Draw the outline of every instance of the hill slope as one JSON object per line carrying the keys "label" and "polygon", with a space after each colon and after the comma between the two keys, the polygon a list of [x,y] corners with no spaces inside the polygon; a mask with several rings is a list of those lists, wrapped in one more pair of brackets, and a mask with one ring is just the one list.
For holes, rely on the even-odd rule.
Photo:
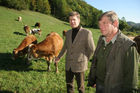
{"label": "hill slope", "polygon": [[[36,22],[40,22],[41,24],[42,36],[39,38],[37,39],[41,40],[49,33],[53,31],[58,32],[61,36],[61,33],[65,28],[66,30],[70,28],[67,23],[64,22],[54,18],[54,17],[49,16],[35,12],[27,11],[17,11],[15,10],[2,7],[0,7],[0,32],[1,36],[0,34],[0,39],[4,39],[6,41],[1,40],[4,45],[4,42],[17,44],[16,47],[19,43],[17,42],[21,40],[25,37],[24,29],[23,31],[23,26],[26,25],[30,26],[32,29],[33,27]],[[17,20],[18,16],[21,16],[23,20],[22,22],[18,22]],[[18,35],[14,33],[18,33],[17,32],[21,34],[24,34],[22,35]],[[12,48],[14,48],[14,46],[9,46]],[[11,40],[13,41],[8,41]],[[4,47],[3,49],[5,50]],[[2,52],[1,50],[0,52]]]}
{"label": "hill slope", "polygon": [[[37,34],[38,41],[42,41],[46,36],[46,35],[52,31],[54,31],[58,33],[62,36],[61,32],[65,29],[67,30],[71,28],[70,27],[68,23],[59,20],[51,16],[29,11],[18,11],[11,9],[5,8],[0,6],[0,93],[66,93],[65,74],[65,57],[63,57],[60,61],[58,66],[59,70],[60,73],[58,74],[55,73],[55,69],[53,63],[51,66],[51,72],[46,72],[47,66],[45,60],[41,59],[36,61],[32,61],[32,65],[28,65],[24,63],[26,62],[25,58],[21,58],[15,61],[11,61],[11,54],[13,49],[17,47],[24,38],[25,37],[25,33],[23,29],[23,25],[28,25],[32,28],[36,22],[41,22],[42,35],[40,38]],[[99,30],[95,29],[87,28],[92,31],[95,43],[97,43],[98,38],[100,34]],[[95,89],[86,87],[86,93],[94,93]],[[20,22],[16,21],[18,16],[22,16],[23,20],[23,24]],[[87,84],[87,77],[89,70],[88,68],[88,71],[84,74],[86,74],[85,79],[86,77],[85,84],[86,86]],[[75,86],[75,90],[77,89],[76,84],[76,82],[74,82]],[[78,91],[75,92],[78,93]]]}
{"label": "hill slope", "polygon": [[140,23],[135,23],[130,21],[126,22],[129,23],[127,24],[137,29],[140,29]]}

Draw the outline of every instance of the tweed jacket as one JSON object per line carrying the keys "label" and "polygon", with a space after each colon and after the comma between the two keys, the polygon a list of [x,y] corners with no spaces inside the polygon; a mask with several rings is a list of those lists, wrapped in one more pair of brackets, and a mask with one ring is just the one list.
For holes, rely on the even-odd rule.
{"label": "tweed jacket", "polygon": [[66,33],[66,37],[64,45],[59,55],[58,56],[60,59],[66,52],[66,63],[65,67],[67,71],[71,68],[72,71],[75,72],[82,72],[86,70],[88,65],[88,61],[90,58],[90,57],[93,53],[95,49],[95,45],[93,39],[93,37],[91,31],[88,30],[81,27],[78,32],[72,44],[72,30],[67,31]]}

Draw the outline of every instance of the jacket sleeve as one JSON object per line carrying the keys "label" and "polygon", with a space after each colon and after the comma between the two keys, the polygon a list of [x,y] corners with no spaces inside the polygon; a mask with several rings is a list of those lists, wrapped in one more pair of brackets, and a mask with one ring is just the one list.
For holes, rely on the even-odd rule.
{"label": "jacket sleeve", "polygon": [[90,69],[90,71],[88,77],[88,82],[87,86],[91,86],[92,87],[95,83],[96,85],[96,59],[94,57],[94,61],[93,59]]}
{"label": "jacket sleeve", "polygon": [[95,52],[93,56],[91,67],[90,66],[90,71],[88,77],[88,82],[87,86],[94,86],[92,85],[96,84],[96,70],[97,60],[96,55],[97,57],[97,53],[101,45],[102,39],[101,41],[102,37],[101,35],[99,38]]}
{"label": "jacket sleeve", "polygon": [[127,51],[125,54],[124,61],[124,81],[123,85],[124,83],[123,88],[123,93],[138,93],[135,91],[139,91],[137,90],[138,86],[138,69],[139,55],[135,47],[136,46],[131,46]]}
{"label": "jacket sleeve", "polygon": [[92,33],[90,30],[87,36],[86,50],[86,57],[87,55],[89,61],[90,58],[93,54],[95,50],[95,46],[93,38]]}

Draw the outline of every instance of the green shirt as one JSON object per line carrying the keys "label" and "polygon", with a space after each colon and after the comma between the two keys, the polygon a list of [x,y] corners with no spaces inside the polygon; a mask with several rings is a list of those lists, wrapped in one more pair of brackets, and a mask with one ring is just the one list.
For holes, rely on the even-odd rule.
{"label": "green shirt", "polygon": [[106,73],[106,64],[107,58],[111,49],[113,44],[111,43],[113,42],[111,42],[105,46],[105,42],[103,42],[102,46],[101,46],[97,55],[97,69],[96,73],[97,81],[99,84],[104,85],[104,81]]}

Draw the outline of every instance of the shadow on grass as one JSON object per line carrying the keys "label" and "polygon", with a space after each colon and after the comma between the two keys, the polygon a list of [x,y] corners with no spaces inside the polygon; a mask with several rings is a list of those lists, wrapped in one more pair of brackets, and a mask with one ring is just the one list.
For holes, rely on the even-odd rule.
{"label": "shadow on grass", "polygon": [[[21,57],[15,60],[12,60],[11,56],[12,58],[12,54],[10,53],[0,53],[0,70],[4,70],[9,71],[13,70],[18,71],[32,71],[43,72],[47,71],[47,67],[46,70],[36,69],[34,69],[30,67],[32,64],[29,64],[26,58],[21,58]],[[38,59],[36,60],[33,61],[36,62],[39,60],[40,61],[46,61],[43,59]]]}
{"label": "shadow on grass", "polygon": [[13,93],[15,92],[4,90],[0,90],[0,93]]}
{"label": "shadow on grass", "polygon": [[27,35],[19,32],[13,32],[13,34],[25,36]]}
{"label": "shadow on grass", "polygon": [[20,58],[14,61],[11,59],[12,55],[11,53],[0,53],[0,70],[7,70],[8,71],[12,70],[19,71],[28,71],[33,70],[29,68],[30,64],[27,64],[27,60],[24,58]]}

